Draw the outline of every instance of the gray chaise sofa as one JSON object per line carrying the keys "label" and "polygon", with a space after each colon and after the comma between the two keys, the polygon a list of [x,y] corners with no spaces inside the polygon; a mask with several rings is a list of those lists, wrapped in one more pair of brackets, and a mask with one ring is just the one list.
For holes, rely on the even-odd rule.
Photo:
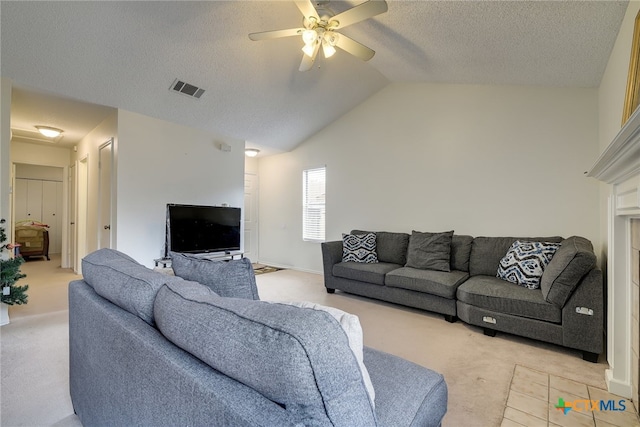
{"label": "gray chaise sofa", "polygon": [[[363,359],[375,391],[375,402],[371,402],[363,371],[341,325],[325,311],[256,300],[257,290],[250,262],[245,259],[215,264],[230,266],[220,276],[224,292],[233,292],[237,286],[249,291],[246,298],[223,297],[213,291],[215,284],[203,284],[148,269],[122,253],[102,248],[83,259],[84,280],[70,282],[69,289],[70,391],[74,409],[83,425],[172,426],[304,426],[439,426],[447,408],[447,387],[442,375],[395,356],[364,347]],[[205,282],[217,278],[207,274],[206,265],[204,271],[187,266],[185,272],[190,276],[201,274]]]}
{"label": "gray chaise sofa", "polygon": [[[447,321],[454,322],[459,318],[466,323],[482,327],[486,335],[493,336],[500,331],[561,345],[582,351],[583,359],[594,363],[603,349],[604,319],[603,284],[602,273],[596,266],[596,259],[591,243],[586,239],[575,236],[565,239],[557,236],[536,238],[452,236],[450,246],[450,272],[406,267],[410,237],[408,233],[376,232],[378,263],[343,262],[343,241],[323,242],[322,249],[325,287],[330,294],[338,290],[443,314]],[[541,276],[540,289],[527,289],[496,277],[499,263],[516,240],[562,243]],[[350,234],[361,235],[367,231],[353,230]]]}

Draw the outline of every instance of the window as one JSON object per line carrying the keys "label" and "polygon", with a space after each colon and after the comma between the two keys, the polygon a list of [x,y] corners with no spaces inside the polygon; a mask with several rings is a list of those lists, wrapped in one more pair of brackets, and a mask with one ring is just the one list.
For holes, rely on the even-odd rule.
{"label": "window", "polygon": [[308,241],[325,241],[325,195],[326,167],[321,168],[305,170],[303,172],[303,240]]}

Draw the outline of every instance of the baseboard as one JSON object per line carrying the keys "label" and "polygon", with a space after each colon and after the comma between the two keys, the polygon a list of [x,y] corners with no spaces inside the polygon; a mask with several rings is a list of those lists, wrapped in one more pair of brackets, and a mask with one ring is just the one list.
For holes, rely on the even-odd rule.
{"label": "baseboard", "polygon": [[610,393],[627,398],[627,399],[631,399],[632,395],[632,387],[631,383],[626,382],[622,382],[613,378],[613,373],[612,369],[607,369],[605,372],[605,378],[608,390]]}

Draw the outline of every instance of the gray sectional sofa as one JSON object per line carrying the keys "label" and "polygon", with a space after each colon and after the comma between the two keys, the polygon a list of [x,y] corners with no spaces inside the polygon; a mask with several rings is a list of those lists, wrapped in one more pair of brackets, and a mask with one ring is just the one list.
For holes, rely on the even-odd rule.
{"label": "gray sectional sofa", "polygon": [[[375,232],[376,240],[377,262],[372,263],[351,261],[343,262],[343,240],[322,243],[322,250],[325,287],[330,294],[339,289],[346,292],[443,314],[447,321],[454,322],[459,318],[469,324],[482,327],[486,335],[494,336],[499,331],[552,343],[582,351],[584,360],[595,362],[603,349],[604,319],[604,296],[602,273],[597,267],[592,245],[587,239],[576,236],[565,239],[558,237],[521,238],[511,237],[476,237],[451,234],[449,253],[449,271],[413,267],[409,258],[413,252],[410,245],[413,234],[390,232]],[[513,243],[518,240],[525,242],[552,242],[560,245],[543,272],[538,289],[528,289],[497,277],[498,267]],[[369,232],[354,229],[350,234],[360,236]]]}
{"label": "gray sectional sofa", "polygon": [[[322,309],[259,301],[251,263],[247,259],[225,262],[175,257],[173,263],[177,278],[148,269],[124,254],[110,249],[101,249],[83,259],[83,280],[70,282],[69,290],[70,392],[74,409],[84,426],[174,426],[182,425],[195,426],[439,426],[447,409],[447,387],[442,375],[395,356],[362,346],[359,356],[347,331],[334,315]],[[370,379],[374,392],[368,388],[366,376]]]}

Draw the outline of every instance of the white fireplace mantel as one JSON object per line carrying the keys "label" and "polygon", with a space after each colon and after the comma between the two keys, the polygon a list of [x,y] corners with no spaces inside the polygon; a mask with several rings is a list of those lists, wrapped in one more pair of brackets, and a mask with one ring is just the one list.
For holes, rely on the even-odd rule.
{"label": "white fireplace mantel", "polygon": [[638,108],[621,129],[612,142],[602,154],[587,174],[589,176],[610,184],[616,184],[621,183],[635,176],[640,176],[640,108]]}
{"label": "white fireplace mantel", "polygon": [[607,360],[610,366],[606,373],[606,380],[610,392],[628,398],[632,396],[631,363],[632,298],[631,257],[631,238],[630,217],[640,217],[640,108],[638,108],[623,127],[586,175],[609,184],[607,271],[607,294],[608,298],[607,323]]}

